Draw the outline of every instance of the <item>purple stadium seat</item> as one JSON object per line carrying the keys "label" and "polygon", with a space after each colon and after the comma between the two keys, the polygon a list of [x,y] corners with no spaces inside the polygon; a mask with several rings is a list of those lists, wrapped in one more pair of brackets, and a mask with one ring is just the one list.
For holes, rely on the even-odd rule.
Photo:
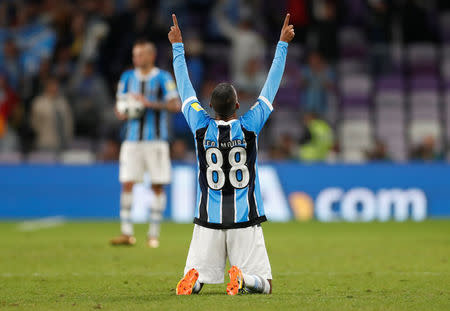
{"label": "purple stadium seat", "polygon": [[403,108],[398,106],[391,107],[385,106],[378,106],[375,111],[375,115],[376,119],[381,121],[382,122],[402,122],[405,120],[405,116]]}
{"label": "purple stadium seat", "polygon": [[436,91],[440,88],[440,84],[438,79],[436,75],[419,75],[415,76],[412,76],[409,82],[409,87],[411,91]]}
{"label": "purple stadium seat", "polygon": [[280,88],[275,99],[275,102],[280,105],[284,107],[290,107],[294,108],[299,106],[300,104],[300,94],[298,89],[297,88],[289,87],[284,87]]}
{"label": "purple stadium seat", "polygon": [[437,50],[435,46],[431,44],[425,43],[417,43],[409,46],[407,50],[408,68],[411,73],[420,74],[431,74],[437,72]]}
{"label": "purple stadium seat", "polygon": [[370,118],[370,112],[367,106],[365,108],[364,106],[360,107],[350,107],[352,106],[343,108],[341,117],[345,120],[369,120]]}
{"label": "purple stadium seat", "polygon": [[339,74],[344,75],[362,74],[366,74],[368,71],[367,62],[361,60],[355,59],[351,58],[353,59],[344,59],[338,62],[337,66]]}
{"label": "purple stadium seat", "polygon": [[341,95],[345,97],[349,96],[354,97],[366,97],[370,95],[372,88],[372,83],[370,78],[368,75],[360,74],[353,75],[343,76],[340,81],[339,89]]}
{"label": "purple stadium seat", "polygon": [[367,44],[363,33],[360,29],[356,28],[349,27],[345,27],[340,30],[338,35],[338,39],[340,52],[341,57],[346,58],[364,58],[367,54]]}
{"label": "purple stadium seat", "polygon": [[369,107],[370,103],[370,97],[368,96],[345,96],[341,97],[341,106],[344,107]]}
{"label": "purple stadium seat", "polygon": [[383,76],[378,79],[376,83],[376,87],[377,91],[396,90],[403,90],[405,86],[404,80],[402,76],[401,75],[393,74],[394,75],[389,75]]}
{"label": "purple stadium seat", "polygon": [[410,116],[412,120],[437,120],[440,118],[439,105],[440,98],[438,93],[433,91],[427,92],[421,92],[416,91],[411,93],[409,101],[410,107]]}

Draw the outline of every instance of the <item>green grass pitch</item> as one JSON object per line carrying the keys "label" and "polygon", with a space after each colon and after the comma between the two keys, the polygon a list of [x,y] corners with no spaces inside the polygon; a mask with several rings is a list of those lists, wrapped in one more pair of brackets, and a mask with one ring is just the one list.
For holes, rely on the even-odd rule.
{"label": "green grass pitch", "polygon": [[136,225],[138,244],[133,247],[112,248],[107,241],[119,231],[118,223],[67,223],[62,226],[26,232],[19,231],[17,223],[6,222],[0,223],[0,310],[254,310],[428,310],[450,310],[450,220],[437,220],[420,223],[373,223],[367,224],[329,223],[267,223],[263,226],[274,278],[273,295],[247,295],[231,297],[225,295],[226,284],[205,286],[200,295],[180,297],[175,295],[174,288],[182,274],[193,225],[163,224],[160,249],[150,249],[145,246],[146,226]]}

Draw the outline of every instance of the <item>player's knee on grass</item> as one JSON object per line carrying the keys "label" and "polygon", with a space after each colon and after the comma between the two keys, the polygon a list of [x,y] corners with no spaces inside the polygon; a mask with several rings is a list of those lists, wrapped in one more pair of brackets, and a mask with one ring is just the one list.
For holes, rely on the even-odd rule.
{"label": "player's knee on grass", "polygon": [[158,195],[164,193],[164,186],[162,185],[152,185],[152,189],[156,195]]}
{"label": "player's knee on grass", "polygon": [[134,184],[134,182],[125,182],[123,183],[122,184],[122,191],[125,192],[132,192]]}

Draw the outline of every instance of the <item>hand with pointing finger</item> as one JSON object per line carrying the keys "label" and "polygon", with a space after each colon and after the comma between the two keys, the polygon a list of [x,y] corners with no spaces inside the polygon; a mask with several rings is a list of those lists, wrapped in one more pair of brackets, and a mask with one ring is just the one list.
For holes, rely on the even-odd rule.
{"label": "hand with pointing finger", "polygon": [[295,36],[294,27],[293,25],[289,25],[290,14],[288,13],[285,18],[281,32],[280,39],[280,41],[283,41],[289,43],[294,37]]}
{"label": "hand with pointing finger", "polygon": [[181,31],[179,28],[177,19],[175,14],[172,14],[173,24],[174,25],[170,27],[170,31],[168,34],[169,41],[173,44],[174,43],[182,43],[182,38]]}

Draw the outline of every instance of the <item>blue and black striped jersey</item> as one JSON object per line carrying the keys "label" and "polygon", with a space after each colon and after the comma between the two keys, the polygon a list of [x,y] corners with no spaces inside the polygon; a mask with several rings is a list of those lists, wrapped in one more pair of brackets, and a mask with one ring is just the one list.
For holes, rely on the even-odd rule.
{"label": "blue and black striped jersey", "polygon": [[[169,100],[178,96],[176,86],[170,73],[155,67],[150,73],[144,76],[137,69],[125,71],[121,76],[118,87],[117,96],[119,96],[127,93],[142,94],[150,101],[164,101]],[[147,108],[140,118],[127,120],[125,127],[125,140],[130,141],[155,140],[168,140],[168,127],[167,123],[168,113],[166,110],[153,110]]]}
{"label": "blue and black striped jersey", "polygon": [[194,223],[207,227],[221,229],[240,228],[258,224],[266,220],[258,176],[257,155],[258,150],[257,143],[258,135],[273,109],[272,104],[280,83],[284,69],[288,43],[279,42],[268,77],[261,93],[254,106],[241,117],[227,122],[213,119],[208,115],[199,102],[188,76],[184,55],[184,48],[182,43],[173,43],[174,67],[178,90],[183,101],[182,111],[195,137],[196,152],[198,159],[198,179],[197,206]]}

